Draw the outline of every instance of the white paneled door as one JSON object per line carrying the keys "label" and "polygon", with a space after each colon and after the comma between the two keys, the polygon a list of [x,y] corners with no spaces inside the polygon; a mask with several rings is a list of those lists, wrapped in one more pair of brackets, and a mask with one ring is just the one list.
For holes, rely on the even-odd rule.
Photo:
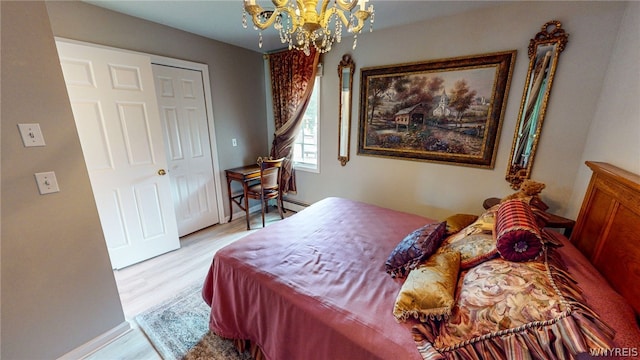
{"label": "white paneled door", "polygon": [[168,171],[150,58],[143,55],[61,41],[57,41],[58,52],[99,215],[113,268],[119,269],[181,247],[180,245]]}
{"label": "white paneled door", "polygon": [[220,222],[216,199],[213,165],[203,84],[203,76],[201,71],[154,64],[153,69],[160,116],[163,125],[166,150],[179,235],[182,236]]}

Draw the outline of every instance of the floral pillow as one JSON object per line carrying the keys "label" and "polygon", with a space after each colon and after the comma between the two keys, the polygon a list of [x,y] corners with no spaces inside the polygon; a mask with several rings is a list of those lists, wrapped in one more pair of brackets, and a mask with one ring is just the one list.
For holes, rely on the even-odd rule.
{"label": "floral pillow", "polygon": [[469,235],[483,233],[492,234],[494,229],[495,225],[496,214],[498,206],[496,205],[485,212],[476,218],[476,220],[456,233],[450,235],[451,241],[456,241],[461,239]]}
{"label": "floral pillow", "polygon": [[453,237],[451,236],[444,240],[438,252],[451,251],[459,252],[461,255],[461,262],[460,267],[463,271],[490,259],[494,258],[498,256],[498,251],[496,246],[496,242],[492,234],[479,233],[477,234],[473,234],[460,238]]}
{"label": "floral pillow", "polygon": [[481,232],[492,233],[496,219],[496,216],[498,207],[497,205],[482,213],[477,219],[477,220],[470,225],[465,229],[467,233],[472,232],[476,233]]}
{"label": "floral pillow", "polygon": [[414,231],[406,236],[393,250],[385,263],[385,270],[393,277],[406,277],[408,273],[420,263],[436,252],[440,246],[445,235],[446,223],[442,222],[440,223],[428,224]]}
{"label": "floral pillow", "polygon": [[485,262],[460,275],[457,292],[457,299],[449,318],[445,321],[424,323],[414,326],[413,332],[417,347],[424,359],[447,357],[466,359],[484,358],[489,354],[494,358],[574,358],[576,354],[588,352],[590,348],[611,348],[613,333],[584,303],[578,290],[568,274],[560,275],[557,269],[563,265],[550,263],[544,255],[544,261],[526,262],[512,262],[499,258]]}

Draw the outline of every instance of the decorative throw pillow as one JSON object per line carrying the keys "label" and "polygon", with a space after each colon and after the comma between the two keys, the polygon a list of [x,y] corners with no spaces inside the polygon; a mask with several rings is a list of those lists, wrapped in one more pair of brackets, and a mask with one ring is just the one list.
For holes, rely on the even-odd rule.
{"label": "decorative throw pillow", "polygon": [[478,219],[478,215],[464,214],[457,214],[450,216],[445,219],[446,225],[446,231],[447,235],[451,235],[460,231],[474,222]]}
{"label": "decorative throw pillow", "polygon": [[458,280],[460,260],[460,254],[456,252],[445,252],[432,255],[428,260],[412,270],[409,274],[396,298],[393,314],[398,321],[405,321],[411,316],[424,322],[430,319],[436,319],[440,320],[450,315],[454,302],[454,295]]}
{"label": "decorative throw pillow", "polygon": [[428,224],[414,231],[405,237],[395,248],[391,253],[385,263],[386,271],[393,277],[404,277],[421,262],[433,254],[440,246],[444,237],[446,226],[445,222]]}
{"label": "decorative throw pillow", "polygon": [[458,239],[451,237],[446,238],[438,251],[439,252],[452,251],[461,253],[461,261],[460,268],[464,270],[468,269],[488,260],[498,256],[498,252],[495,240],[491,234],[479,233],[466,236],[462,238]]}
{"label": "decorative throw pillow", "polygon": [[492,233],[496,219],[496,215],[498,206],[494,206],[480,215],[477,220],[467,227],[467,229],[476,229],[482,232]]}
{"label": "decorative throw pillow", "polygon": [[528,261],[536,259],[542,252],[543,248],[543,243],[538,225],[529,205],[519,200],[509,200],[500,205],[497,212],[495,228],[496,244],[500,256],[507,260],[514,261]]}
{"label": "decorative throw pillow", "polygon": [[564,266],[557,256],[543,256],[542,261],[516,263],[499,258],[485,262],[460,275],[455,304],[449,317],[444,321],[419,324],[413,327],[414,340],[423,358],[428,359],[444,358],[471,359],[485,358],[518,359],[533,358],[537,359],[556,358],[572,359],[579,353],[589,353],[589,348],[608,348],[612,346],[613,331],[586,305],[570,275],[560,271]]}
{"label": "decorative throw pillow", "polygon": [[498,204],[480,215],[477,219],[467,226],[458,232],[450,235],[450,241],[456,241],[473,234],[477,234],[481,233],[492,234],[495,226],[495,218],[498,207]]}

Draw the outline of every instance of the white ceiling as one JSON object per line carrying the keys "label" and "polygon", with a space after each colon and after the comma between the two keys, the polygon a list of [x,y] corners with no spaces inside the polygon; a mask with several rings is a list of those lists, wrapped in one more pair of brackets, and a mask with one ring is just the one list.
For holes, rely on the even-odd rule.
{"label": "white ceiling", "polygon": [[[188,1],[162,0],[83,0],[88,3],[115,11],[151,21],[258,52],[270,52],[284,47],[280,42],[277,31],[271,28],[263,31],[264,43],[262,48],[258,48],[258,33],[251,25],[246,29],[241,26],[243,0],[210,0]],[[375,10],[374,31],[426,20],[437,17],[447,16],[480,8],[500,5],[507,1],[421,1],[369,0],[368,4],[373,5]],[[257,2],[265,8],[272,4],[271,1],[260,0]],[[369,23],[367,22],[363,31],[368,31]]]}

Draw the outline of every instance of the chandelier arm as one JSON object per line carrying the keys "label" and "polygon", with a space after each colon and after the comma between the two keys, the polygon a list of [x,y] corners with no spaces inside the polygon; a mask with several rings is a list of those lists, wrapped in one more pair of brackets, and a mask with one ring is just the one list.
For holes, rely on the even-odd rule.
{"label": "chandelier arm", "polygon": [[295,2],[300,14],[298,15],[300,16],[304,16],[302,15],[306,12],[305,1],[303,0],[295,0]]}
{"label": "chandelier arm", "polygon": [[322,16],[322,14],[325,14],[327,8],[329,3],[329,0],[323,0],[321,6],[320,16]]}
{"label": "chandelier arm", "polygon": [[351,31],[355,33],[358,33],[364,26],[365,21],[370,17],[371,13],[367,11],[357,10],[354,14],[357,19],[358,19],[357,26],[354,27],[349,29]]}
{"label": "chandelier arm", "polygon": [[254,25],[260,30],[264,30],[273,25],[282,12],[287,13],[292,20],[292,28],[290,32],[293,33],[297,28],[299,24],[297,17],[294,11],[287,7],[283,8],[278,8],[273,11],[269,17],[264,21],[262,15],[265,11],[261,6],[256,4],[257,5],[245,5],[245,8],[248,14],[250,14]]}
{"label": "chandelier arm", "polygon": [[269,26],[273,25],[277,18],[279,14],[279,12],[278,11],[274,11],[266,20],[261,20],[264,19],[261,15],[262,12],[254,13],[249,13],[252,15],[252,19],[254,24],[258,29],[263,30],[267,29]]}
{"label": "chandelier arm", "polygon": [[370,17],[370,12],[358,10],[353,14],[357,20],[356,26],[350,28],[350,21],[345,15],[343,11],[340,11],[334,8],[331,8],[326,12],[321,20],[321,26],[326,28],[332,15],[336,15],[347,28],[349,32],[358,33],[364,26],[366,20]]}
{"label": "chandelier arm", "polygon": [[360,1],[358,0],[336,0],[335,3],[342,9],[350,12]]}
{"label": "chandelier arm", "polygon": [[244,0],[244,8],[247,13],[248,13],[252,16],[255,14],[259,14],[265,10],[259,5],[254,2],[252,2],[248,0]]}
{"label": "chandelier arm", "polygon": [[283,7],[290,1],[288,0],[272,0],[272,2],[276,8]]}
{"label": "chandelier arm", "polygon": [[335,8],[331,8],[327,11],[322,13],[322,17],[320,21],[320,25],[325,28],[326,28],[332,16],[335,15],[338,17],[345,26],[348,26],[349,20],[347,19],[342,11]]}

